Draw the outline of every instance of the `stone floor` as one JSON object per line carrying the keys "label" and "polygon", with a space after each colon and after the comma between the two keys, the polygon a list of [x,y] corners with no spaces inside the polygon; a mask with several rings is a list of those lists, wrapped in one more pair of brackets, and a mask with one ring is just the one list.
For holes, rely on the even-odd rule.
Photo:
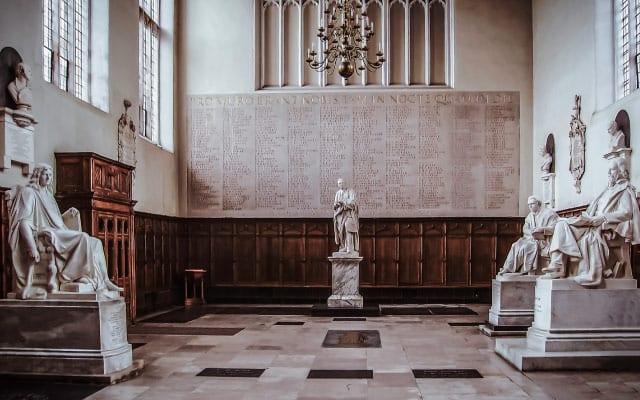
{"label": "stone floor", "polygon": [[[185,323],[137,323],[134,330],[154,326],[174,327],[188,334],[129,333],[129,341],[136,344],[133,358],[145,360],[145,370],[142,376],[126,382],[106,387],[87,398],[92,399],[226,399],[379,399],[383,400],[442,399],[640,399],[640,373],[620,372],[549,372],[521,373],[493,352],[495,339],[483,335],[473,323],[485,321],[488,314],[488,305],[466,305],[479,315],[398,315],[367,317],[365,321],[335,320],[331,317],[313,317],[304,315],[206,314]],[[358,330],[379,332],[381,347],[360,346],[354,339],[351,347],[322,347],[328,330]],[[415,378],[412,369],[476,369],[483,378]],[[313,379],[308,377],[310,370],[372,370],[372,379],[344,378]],[[265,369],[258,377],[224,377],[196,376],[206,368]],[[203,330],[188,330],[191,328],[245,328],[233,335],[231,329],[224,335],[202,335]],[[449,322],[467,322],[456,326],[450,326]]]}

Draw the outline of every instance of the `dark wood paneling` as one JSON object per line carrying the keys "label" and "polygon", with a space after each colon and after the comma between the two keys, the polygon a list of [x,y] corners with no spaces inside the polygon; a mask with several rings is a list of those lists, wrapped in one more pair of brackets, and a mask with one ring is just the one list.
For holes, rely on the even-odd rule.
{"label": "dark wood paneling", "polygon": [[[173,219],[141,214],[136,219],[137,269],[139,274],[144,271],[144,280],[137,285],[145,298],[140,305],[148,310],[159,303],[163,293],[171,292],[182,295],[185,267],[201,267],[211,271],[206,277],[210,295],[221,293],[224,286],[240,288],[252,286],[278,288],[331,288],[331,265],[327,258],[335,249],[331,219],[296,220],[280,219]],[[385,219],[361,219],[360,240],[362,261],[360,267],[361,287],[368,289],[388,288],[490,288],[491,280],[495,273],[497,260],[505,256],[511,243],[521,235],[522,218],[418,218],[401,220]],[[168,251],[166,243],[176,247],[175,251]]]}
{"label": "dark wood paneling", "polygon": [[259,275],[256,260],[257,256],[256,227],[254,221],[239,221],[235,225],[234,254],[234,270],[236,279],[234,283],[243,284],[250,284],[254,285],[258,284]]}
{"label": "dark wood paneling", "polygon": [[445,248],[445,224],[442,222],[425,223],[423,229],[422,256],[422,284],[425,286],[442,286],[445,282],[444,278]]}
{"label": "dark wood paneling", "polygon": [[375,264],[375,286],[398,286],[398,261],[397,246],[398,228],[396,222],[385,222],[375,223],[375,240],[374,244]]}
{"label": "dark wood paneling", "polygon": [[328,236],[308,236],[306,239],[306,249],[305,277],[306,281],[305,284],[309,286],[331,286],[331,275],[330,264],[327,258],[329,251]]}
{"label": "dark wood paneling", "polygon": [[446,242],[446,262],[445,266],[446,272],[446,284],[449,286],[467,286],[469,281],[469,271],[470,251],[469,234],[470,224],[462,222],[452,222],[447,223]]}
{"label": "dark wood paneling", "polygon": [[[362,286],[373,286],[375,283],[375,244],[374,246],[375,238],[375,225],[373,221],[366,221],[360,220],[360,230],[359,234],[360,242],[360,255],[370,255],[363,258],[360,264],[359,272],[360,284]],[[332,235],[332,240],[334,239]]]}
{"label": "dark wood paneling", "polygon": [[[73,206],[79,210],[83,229],[86,233],[101,240],[105,253],[109,278],[116,284],[125,289],[123,294],[127,307],[128,321],[135,321],[137,294],[136,274],[137,270],[135,253],[136,249],[134,229],[135,218],[133,209],[136,203],[132,198],[132,183],[134,167],[118,162],[95,153],[85,152],[76,153],[55,153],[56,161],[56,197],[62,212]],[[154,249],[148,250],[152,246],[159,248],[163,246],[162,241],[154,232],[161,232],[160,225],[150,228],[153,233],[153,240],[145,245],[144,259],[145,287],[160,287],[164,285],[162,276],[164,257]]]}
{"label": "dark wood paneling", "polygon": [[422,280],[422,264],[421,224],[418,222],[403,222],[399,224],[398,269],[398,283],[400,286],[409,285],[420,285]]}
{"label": "dark wood paneling", "polygon": [[492,273],[493,267],[495,264],[495,251],[496,223],[478,222],[472,224],[471,243],[471,259],[470,286],[478,286],[489,285],[494,276]]}

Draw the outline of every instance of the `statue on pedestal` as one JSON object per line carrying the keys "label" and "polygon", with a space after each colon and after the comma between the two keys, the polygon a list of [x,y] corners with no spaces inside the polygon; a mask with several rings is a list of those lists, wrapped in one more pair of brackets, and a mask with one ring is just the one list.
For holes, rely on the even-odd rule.
{"label": "statue on pedestal", "polygon": [[359,221],[357,200],[355,191],[351,188],[347,187],[344,179],[340,178],[337,182],[339,189],[336,193],[333,206],[334,214],[333,218],[334,224],[335,243],[339,245],[339,252],[359,252]]}
{"label": "statue on pedestal", "polygon": [[499,278],[506,274],[524,274],[533,272],[538,270],[540,256],[548,256],[550,240],[550,236],[558,219],[558,215],[552,210],[542,206],[541,201],[535,196],[528,197],[528,205],[530,212],[525,219],[525,223],[522,230],[524,235],[515,242],[512,245],[503,266],[498,273]]}
{"label": "statue on pedestal", "polygon": [[[632,278],[629,256],[629,244],[640,244],[640,211],[638,207],[635,188],[629,184],[629,173],[624,158],[611,159],[608,174],[609,179],[607,188],[593,200],[585,212],[578,217],[557,221],[550,246],[551,261],[548,267],[542,270],[547,273],[540,278],[547,279],[570,277],[583,286],[598,286],[604,278]],[[567,268],[571,259],[577,259],[578,263],[577,268]]]}
{"label": "statue on pedestal", "polygon": [[[61,214],[51,189],[53,170],[51,166],[41,163],[34,170],[27,186],[15,188],[9,200],[9,244],[12,254],[18,297],[23,299],[46,298],[47,292],[57,292],[62,284],[74,282],[78,284],[89,285],[92,290],[107,298],[116,298],[122,290],[109,280],[103,247],[101,241],[79,230],[80,224],[78,209],[72,208]],[[45,288],[34,286],[34,273],[42,261],[46,263],[45,269],[48,276]]]}
{"label": "statue on pedestal", "polygon": [[16,108],[10,112],[16,124],[20,127],[27,127],[37,122],[31,114],[32,102],[32,94],[30,85],[30,81],[32,76],[30,67],[26,64],[22,62],[16,64],[15,69],[15,78],[7,84],[7,89],[16,106]]}
{"label": "statue on pedestal", "polygon": [[607,131],[611,136],[609,140],[609,152],[613,152],[627,147],[625,144],[625,135],[623,131],[616,120],[613,120]]}
{"label": "statue on pedestal", "polygon": [[32,77],[31,68],[23,62],[16,64],[15,71],[15,79],[8,84],[7,89],[11,95],[16,105],[16,110],[30,111],[32,104],[32,97],[30,85],[30,81]]}

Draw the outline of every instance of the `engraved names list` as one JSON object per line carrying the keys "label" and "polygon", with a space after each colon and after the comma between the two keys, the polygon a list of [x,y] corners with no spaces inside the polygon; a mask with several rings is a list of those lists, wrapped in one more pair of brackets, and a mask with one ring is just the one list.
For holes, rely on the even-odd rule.
{"label": "engraved names list", "polygon": [[518,214],[519,152],[519,96],[518,92],[369,91],[349,93],[213,95],[188,96],[188,207],[190,216],[243,217],[326,217],[330,212],[339,176],[357,191],[362,217],[473,216],[510,216]]}

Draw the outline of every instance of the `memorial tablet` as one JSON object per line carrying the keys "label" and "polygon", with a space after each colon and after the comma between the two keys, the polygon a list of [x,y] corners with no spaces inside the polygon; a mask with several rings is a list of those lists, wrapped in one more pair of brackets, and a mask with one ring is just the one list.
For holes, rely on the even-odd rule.
{"label": "memorial tablet", "polygon": [[508,216],[518,215],[519,159],[519,92],[481,92],[415,91],[400,91],[305,94],[285,94],[201,95],[188,97],[188,208],[190,216],[215,217],[325,217],[333,201],[336,177],[341,176],[353,183],[363,209],[363,217]]}

